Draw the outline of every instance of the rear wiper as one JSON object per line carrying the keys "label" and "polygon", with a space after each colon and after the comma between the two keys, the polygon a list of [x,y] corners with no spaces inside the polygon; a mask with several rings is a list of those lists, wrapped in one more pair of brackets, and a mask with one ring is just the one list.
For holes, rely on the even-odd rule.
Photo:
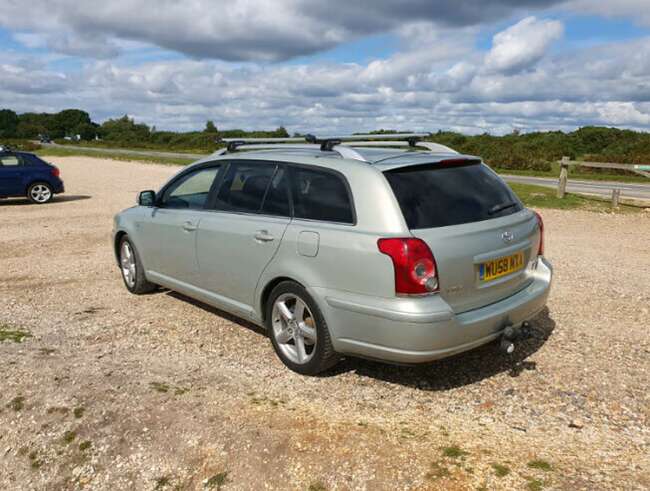
{"label": "rear wiper", "polygon": [[491,215],[512,207],[516,206],[518,204],[515,202],[505,202],[507,203],[503,203],[495,205],[488,210],[488,214]]}

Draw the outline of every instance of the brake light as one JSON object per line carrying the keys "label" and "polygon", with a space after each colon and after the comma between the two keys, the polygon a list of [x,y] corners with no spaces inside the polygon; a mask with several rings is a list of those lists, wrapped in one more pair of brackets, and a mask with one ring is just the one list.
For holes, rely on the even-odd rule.
{"label": "brake light", "polygon": [[436,165],[439,167],[457,167],[462,166],[477,165],[481,163],[481,160],[477,159],[460,158],[458,159],[447,159],[439,161]]}
{"label": "brake light", "polygon": [[540,242],[538,252],[538,256],[543,256],[544,254],[544,225],[542,216],[538,213],[539,212],[534,211],[535,214],[539,225],[540,233]]}
{"label": "brake light", "polygon": [[60,171],[57,167],[53,167],[51,170],[51,175],[55,177],[59,177],[60,175]]}
{"label": "brake light", "polygon": [[378,240],[378,247],[379,251],[391,257],[394,266],[395,282],[395,290],[397,295],[420,295],[433,293],[439,291],[439,286],[436,262],[432,253],[427,244],[420,239],[414,238],[386,238]]}

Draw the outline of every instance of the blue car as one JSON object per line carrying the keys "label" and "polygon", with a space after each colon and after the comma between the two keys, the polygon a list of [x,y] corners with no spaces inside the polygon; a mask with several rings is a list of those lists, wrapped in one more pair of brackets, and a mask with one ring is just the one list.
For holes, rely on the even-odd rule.
{"label": "blue car", "polygon": [[60,172],[58,168],[44,161],[34,154],[9,150],[5,147],[0,147],[0,198],[13,197],[27,197],[32,203],[41,204],[49,202],[55,194],[64,193],[64,184],[60,177]]}

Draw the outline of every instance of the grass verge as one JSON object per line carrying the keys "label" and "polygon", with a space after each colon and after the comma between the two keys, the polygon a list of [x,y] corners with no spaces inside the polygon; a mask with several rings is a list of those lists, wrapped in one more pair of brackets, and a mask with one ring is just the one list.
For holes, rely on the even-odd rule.
{"label": "grass verge", "polygon": [[551,208],[572,210],[573,209],[580,209],[590,211],[628,213],[640,212],[639,208],[628,206],[621,206],[614,210],[609,203],[585,196],[569,193],[562,199],[557,198],[556,189],[540,186],[516,183],[509,183],[510,186],[517,195],[527,207],[540,208]]}
{"label": "grass verge", "polygon": [[[646,184],[650,184],[650,179],[640,175],[635,175],[617,174],[611,173],[597,169],[592,172],[586,172],[574,166],[570,166],[568,175],[569,179],[576,179],[596,181],[606,181],[625,182]],[[557,162],[552,162],[550,171],[519,170],[509,169],[505,169],[494,167],[495,171],[500,174],[506,174],[523,176],[542,177],[558,179],[560,174],[560,164]]]}
{"label": "grass verge", "polygon": [[167,165],[187,165],[197,160],[192,158],[178,158],[154,156],[148,156],[137,154],[115,153],[110,153],[101,151],[61,148],[44,148],[34,153],[42,157],[55,156],[65,157],[68,156],[85,156],[97,158],[103,158],[122,161],[135,161],[153,163]]}

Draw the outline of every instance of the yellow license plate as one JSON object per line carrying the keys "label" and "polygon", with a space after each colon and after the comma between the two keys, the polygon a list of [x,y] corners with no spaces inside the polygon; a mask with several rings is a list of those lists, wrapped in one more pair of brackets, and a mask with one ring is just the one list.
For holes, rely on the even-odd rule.
{"label": "yellow license plate", "polygon": [[488,261],[479,265],[479,279],[484,282],[487,282],[512,273],[524,268],[524,255],[523,251],[518,252],[518,253]]}

